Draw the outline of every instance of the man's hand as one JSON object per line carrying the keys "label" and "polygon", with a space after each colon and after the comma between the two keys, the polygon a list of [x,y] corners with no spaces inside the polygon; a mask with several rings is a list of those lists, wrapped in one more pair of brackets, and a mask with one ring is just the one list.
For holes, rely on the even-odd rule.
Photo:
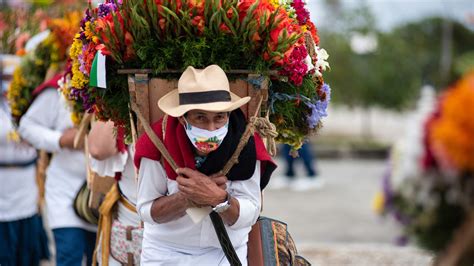
{"label": "man's hand", "polygon": [[[65,130],[60,138],[59,143],[61,148],[65,148],[74,149],[74,139],[78,131],[78,129],[76,128],[69,128]],[[80,147],[77,147],[77,149],[82,149],[83,143],[81,143]]]}
{"label": "man's hand", "polygon": [[226,184],[228,180],[227,177],[222,175],[218,173],[217,173],[210,176],[209,176],[221,189],[226,190],[227,188],[227,184]]}
{"label": "man's hand", "polygon": [[[179,168],[177,172],[179,175],[176,180],[178,184],[179,189],[183,194],[187,198],[193,202],[198,205],[210,206],[214,206],[225,201],[227,197],[227,192],[222,188],[223,184],[225,185],[226,178],[222,176],[215,177],[213,179],[197,171],[187,168]],[[215,180],[221,184],[221,186],[218,185]]]}

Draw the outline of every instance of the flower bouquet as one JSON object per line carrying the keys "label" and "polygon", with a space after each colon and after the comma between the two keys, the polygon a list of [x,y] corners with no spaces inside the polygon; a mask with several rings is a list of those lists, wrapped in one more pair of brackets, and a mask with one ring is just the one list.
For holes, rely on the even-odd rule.
{"label": "flower bouquet", "polygon": [[[318,47],[319,39],[316,29],[302,0],[251,0],[198,0],[180,1],[158,0],[151,1],[135,0],[109,1],[96,7],[87,9],[81,24],[81,31],[76,34],[71,50],[72,67],[64,83],[63,92],[66,98],[70,100],[76,117],[85,112],[94,112],[100,120],[113,120],[116,124],[125,128],[130,135],[129,99],[127,77],[116,72],[120,69],[151,69],[153,77],[176,78],[176,74],[162,74],[173,70],[178,73],[190,65],[200,69],[212,64],[217,64],[225,70],[247,70],[270,77],[268,108],[270,119],[276,126],[279,133],[278,140],[291,145],[296,149],[301,146],[306,136],[316,131],[321,125],[321,118],[327,115],[326,110],[330,95],[330,87],[323,82],[322,74],[328,67],[326,51]],[[97,53],[106,57],[106,87],[90,86],[91,79],[96,80],[93,67]],[[230,79],[240,79],[238,75]],[[257,79],[255,85],[260,85]]]}
{"label": "flower bouquet", "polygon": [[57,19],[53,19],[48,22],[49,35],[32,51],[23,56],[19,66],[15,70],[13,74],[13,79],[7,92],[7,96],[10,105],[13,118],[18,121],[28,108],[33,98],[33,90],[43,82],[48,71],[55,72],[61,71],[67,59],[67,52],[68,48],[71,44],[74,34],[77,30],[81,16],[79,12],[70,12],[63,18]]}
{"label": "flower bouquet", "polygon": [[[466,75],[453,86],[444,92],[438,99],[435,105],[430,105],[431,112],[425,112],[423,127],[411,134],[411,139],[403,145],[396,145],[391,159],[391,170],[384,179],[383,193],[379,195],[379,203],[380,211],[392,215],[402,224],[405,234],[401,240],[404,242],[409,239],[413,239],[422,247],[437,252],[445,250],[457,235],[462,234],[459,230],[467,220],[474,207],[474,121],[472,117],[474,110],[474,72]],[[470,241],[474,245],[474,236]]]}

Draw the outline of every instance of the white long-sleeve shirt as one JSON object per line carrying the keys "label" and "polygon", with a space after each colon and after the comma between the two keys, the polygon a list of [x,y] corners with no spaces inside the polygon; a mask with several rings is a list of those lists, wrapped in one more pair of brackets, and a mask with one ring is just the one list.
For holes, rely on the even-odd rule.
{"label": "white long-sleeve shirt", "polygon": [[[120,153],[103,160],[98,160],[90,156],[90,164],[91,170],[101,176],[115,176],[115,172],[121,172],[122,174],[120,181],[118,183],[121,193],[132,203],[136,206],[137,194],[137,187],[135,177],[135,168],[133,164],[133,157],[134,153],[133,149],[130,145],[125,153]],[[137,227],[142,223],[137,213],[131,211],[120,202],[117,202],[117,208],[116,219],[121,225]],[[111,255],[109,257],[109,266],[121,266],[122,264]],[[99,242],[98,247],[98,258],[101,258],[101,245]],[[99,259],[97,264],[102,265],[102,260]],[[115,244],[112,242],[111,246]],[[101,237],[100,241],[102,241]]]}
{"label": "white long-sleeve shirt", "polygon": [[[0,167],[0,222],[13,221],[30,217],[38,212],[38,190],[35,178],[35,163],[22,167]],[[25,143],[17,143],[9,139],[8,134],[14,130],[9,110],[6,103],[6,99],[0,96],[0,165],[29,163],[35,160],[37,156],[36,150]]]}
{"label": "white long-sleeve shirt", "polygon": [[[137,199],[137,187],[135,177],[135,169],[133,163],[133,152],[130,146],[125,153],[119,153],[104,160],[97,160],[90,156],[90,164],[91,170],[102,176],[115,176],[115,172],[121,172],[122,174],[120,181],[118,183],[121,193],[132,203],[136,205]],[[137,226],[141,223],[139,215],[126,208],[123,204],[119,202],[117,210],[117,220],[122,224],[126,226]]]}
{"label": "white long-sleeve shirt", "polygon": [[[143,241],[141,263],[145,265],[208,265],[224,265],[228,263],[222,250],[209,216],[207,216],[198,223],[194,223],[188,214],[168,223],[156,223],[151,216],[151,208],[153,201],[160,197],[173,194],[178,192],[177,182],[168,178],[161,164],[157,161],[143,158],[140,165],[139,172],[138,199],[137,205],[139,214],[144,222],[144,237]],[[231,226],[226,226],[229,237],[242,263],[247,265],[247,250],[248,234],[259,215],[261,203],[260,180],[260,163],[258,160],[254,174],[250,179],[242,181],[228,181],[227,190],[231,196],[239,201],[240,211],[237,221]]]}
{"label": "white long-sleeve shirt", "polygon": [[86,180],[86,174],[85,157],[83,151],[73,150],[59,147],[59,139],[65,130],[72,127],[71,114],[66,105],[65,101],[56,89],[46,89],[37,97],[21,120],[19,130],[21,136],[35,147],[53,153],[51,161],[46,173],[45,198],[47,209],[47,215],[49,224],[52,229],[70,227],[82,228],[90,231],[94,231],[96,227],[85,222],[76,215],[73,208],[73,202],[77,193]]}

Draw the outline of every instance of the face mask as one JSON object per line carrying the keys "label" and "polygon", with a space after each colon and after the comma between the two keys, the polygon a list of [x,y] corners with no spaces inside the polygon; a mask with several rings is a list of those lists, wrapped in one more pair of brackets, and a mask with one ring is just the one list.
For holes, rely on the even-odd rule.
{"label": "face mask", "polygon": [[191,142],[197,149],[203,153],[207,154],[211,152],[216,150],[220,145],[224,139],[227,134],[229,122],[228,122],[222,127],[216,130],[212,131],[207,130],[198,128],[190,124],[184,119],[186,123],[185,128],[186,133]]}

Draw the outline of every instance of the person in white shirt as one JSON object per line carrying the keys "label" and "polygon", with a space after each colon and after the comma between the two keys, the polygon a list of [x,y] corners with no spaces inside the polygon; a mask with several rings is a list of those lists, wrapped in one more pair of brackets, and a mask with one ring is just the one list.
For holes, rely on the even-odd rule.
{"label": "person in white shirt", "polygon": [[140,265],[141,243],[143,232],[140,218],[137,213],[136,208],[136,198],[137,190],[135,170],[133,163],[134,146],[125,146],[123,139],[123,130],[117,129],[112,121],[106,122],[97,121],[93,124],[90,132],[88,135],[88,144],[90,155],[90,164],[91,170],[99,175],[93,178],[114,177],[117,181],[108,193],[100,208],[101,216],[100,231],[99,240],[96,244],[96,259],[99,265],[119,266],[124,264],[131,265]]}
{"label": "person in white shirt", "polygon": [[230,265],[220,243],[221,237],[217,237],[213,224],[218,216],[223,221],[230,240],[241,263],[247,266],[247,250],[248,234],[259,216],[261,201],[261,190],[268,182],[269,177],[274,168],[259,136],[255,134],[244,147],[239,157],[239,162],[224,176],[218,174],[235,151],[246,126],[245,116],[239,108],[250,100],[250,97],[241,98],[231,92],[227,76],[219,66],[213,65],[203,69],[187,68],[180,78],[177,89],[162,97],[157,104],[166,114],[165,118],[152,126],[155,133],[164,143],[171,156],[180,168],[174,170],[154,146],[148,135],[141,136],[137,143],[134,161],[139,170],[139,180],[137,201],[137,209],[144,223],[144,231],[141,261],[142,265]]}
{"label": "person in white shirt", "polygon": [[34,266],[40,264],[40,260],[49,258],[48,242],[39,211],[39,196],[38,189],[35,178],[36,174],[35,168],[37,156],[36,150],[25,142],[21,142],[12,138],[14,129],[9,107],[3,89],[0,95],[0,195],[0,265],[30,265]]}
{"label": "person in white shirt", "polygon": [[19,131],[21,136],[35,147],[49,152],[53,154],[46,173],[45,195],[48,223],[54,235],[56,253],[56,266],[81,265],[84,254],[87,259],[87,265],[92,265],[92,255],[94,247],[96,226],[87,223],[77,216],[72,205],[77,193],[86,181],[86,169],[84,152],[73,148],[73,141],[78,129],[73,128],[71,114],[64,99],[59,93],[55,87],[47,87],[39,94],[20,121]]}

